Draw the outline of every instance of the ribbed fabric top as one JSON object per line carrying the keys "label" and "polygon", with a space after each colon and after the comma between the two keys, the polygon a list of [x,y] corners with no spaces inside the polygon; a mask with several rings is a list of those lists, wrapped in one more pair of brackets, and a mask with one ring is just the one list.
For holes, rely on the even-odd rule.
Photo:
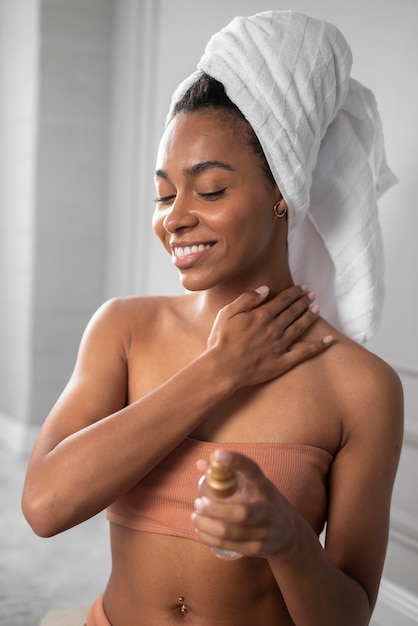
{"label": "ribbed fabric top", "polygon": [[296,444],[258,443],[213,443],[187,438],[178,446],[158,465],[134,487],[110,506],[107,510],[107,518],[112,522],[137,530],[198,540],[190,516],[197,493],[197,484],[200,477],[196,465],[196,460],[208,458],[211,452],[220,447],[244,454],[254,460],[258,464],[265,474],[307,521],[318,535],[322,530],[326,519],[328,499],[327,494],[327,474],[333,458],[329,452],[316,447]]}

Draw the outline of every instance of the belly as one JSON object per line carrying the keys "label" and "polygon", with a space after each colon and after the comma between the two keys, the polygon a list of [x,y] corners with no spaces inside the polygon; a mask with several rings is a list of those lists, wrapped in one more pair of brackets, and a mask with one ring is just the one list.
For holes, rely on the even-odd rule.
{"label": "belly", "polygon": [[260,624],[264,626],[294,626],[266,559],[244,558],[232,561],[219,560],[206,545],[191,540],[135,531],[111,523],[112,559],[112,572],[104,597],[105,612],[113,626],[170,626],[182,622],[190,626],[254,626]]}

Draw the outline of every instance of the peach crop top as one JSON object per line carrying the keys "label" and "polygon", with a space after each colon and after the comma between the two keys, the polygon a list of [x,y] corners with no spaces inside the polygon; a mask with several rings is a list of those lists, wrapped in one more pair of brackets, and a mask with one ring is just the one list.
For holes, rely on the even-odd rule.
{"label": "peach crop top", "polygon": [[241,453],[253,459],[261,468],[265,474],[288,500],[304,517],[319,536],[326,519],[328,501],[327,486],[327,474],[333,458],[330,453],[317,447],[295,444],[246,443],[220,444],[187,438],[180,444],[147,475],[135,486],[107,508],[107,519],[114,523],[137,530],[198,540],[190,516],[197,493],[197,484],[200,476],[195,464],[198,459],[208,459],[211,452],[220,447]]}

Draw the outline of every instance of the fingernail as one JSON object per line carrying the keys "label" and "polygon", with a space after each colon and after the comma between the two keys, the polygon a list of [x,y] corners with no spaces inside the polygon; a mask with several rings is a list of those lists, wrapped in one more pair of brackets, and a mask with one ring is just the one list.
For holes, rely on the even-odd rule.
{"label": "fingernail", "polygon": [[203,511],[203,510],[207,505],[210,501],[209,499],[205,497],[203,497],[195,499],[194,504],[195,509],[199,512]]}
{"label": "fingernail", "polygon": [[328,335],[322,339],[322,343],[326,345],[327,345],[333,342],[334,341],[334,337],[332,335]]}
{"label": "fingernail", "polygon": [[311,308],[310,309],[313,314],[316,315],[319,313],[320,309],[321,308],[317,305],[313,305],[309,307]]}
{"label": "fingernail", "polygon": [[221,449],[216,449],[213,453],[215,459],[218,461],[222,463],[229,463],[232,459],[232,455],[230,451]]}
{"label": "fingernail", "polygon": [[316,293],[312,291],[310,291],[306,294],[309,300],[314,301],[316,297]]}
{"label": "fingernail", "polygon": [[255,291],[261,295],[264,295],[268,293],[269,291],[269,287],[265,285],[264,285],[255,289]]}

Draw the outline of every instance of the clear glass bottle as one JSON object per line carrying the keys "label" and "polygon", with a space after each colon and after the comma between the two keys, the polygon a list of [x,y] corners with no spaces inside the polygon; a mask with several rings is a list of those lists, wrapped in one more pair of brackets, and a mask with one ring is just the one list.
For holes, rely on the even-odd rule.
{"label": "clear glass bottle", "polygon": [[[205,497],[211,500],[217,499],[222,500],[227,502],[242,501],[246,500],[245,487],[245,479],[242,474],[226,465],[219,463],[211,453],[209,460],[209,466],[206,472],[200,479],[198,485],[198,493],[199,497]],[[219,558],[231,560],[241,558],[243,555],[235,551],[211,547],[211,549]]]}

